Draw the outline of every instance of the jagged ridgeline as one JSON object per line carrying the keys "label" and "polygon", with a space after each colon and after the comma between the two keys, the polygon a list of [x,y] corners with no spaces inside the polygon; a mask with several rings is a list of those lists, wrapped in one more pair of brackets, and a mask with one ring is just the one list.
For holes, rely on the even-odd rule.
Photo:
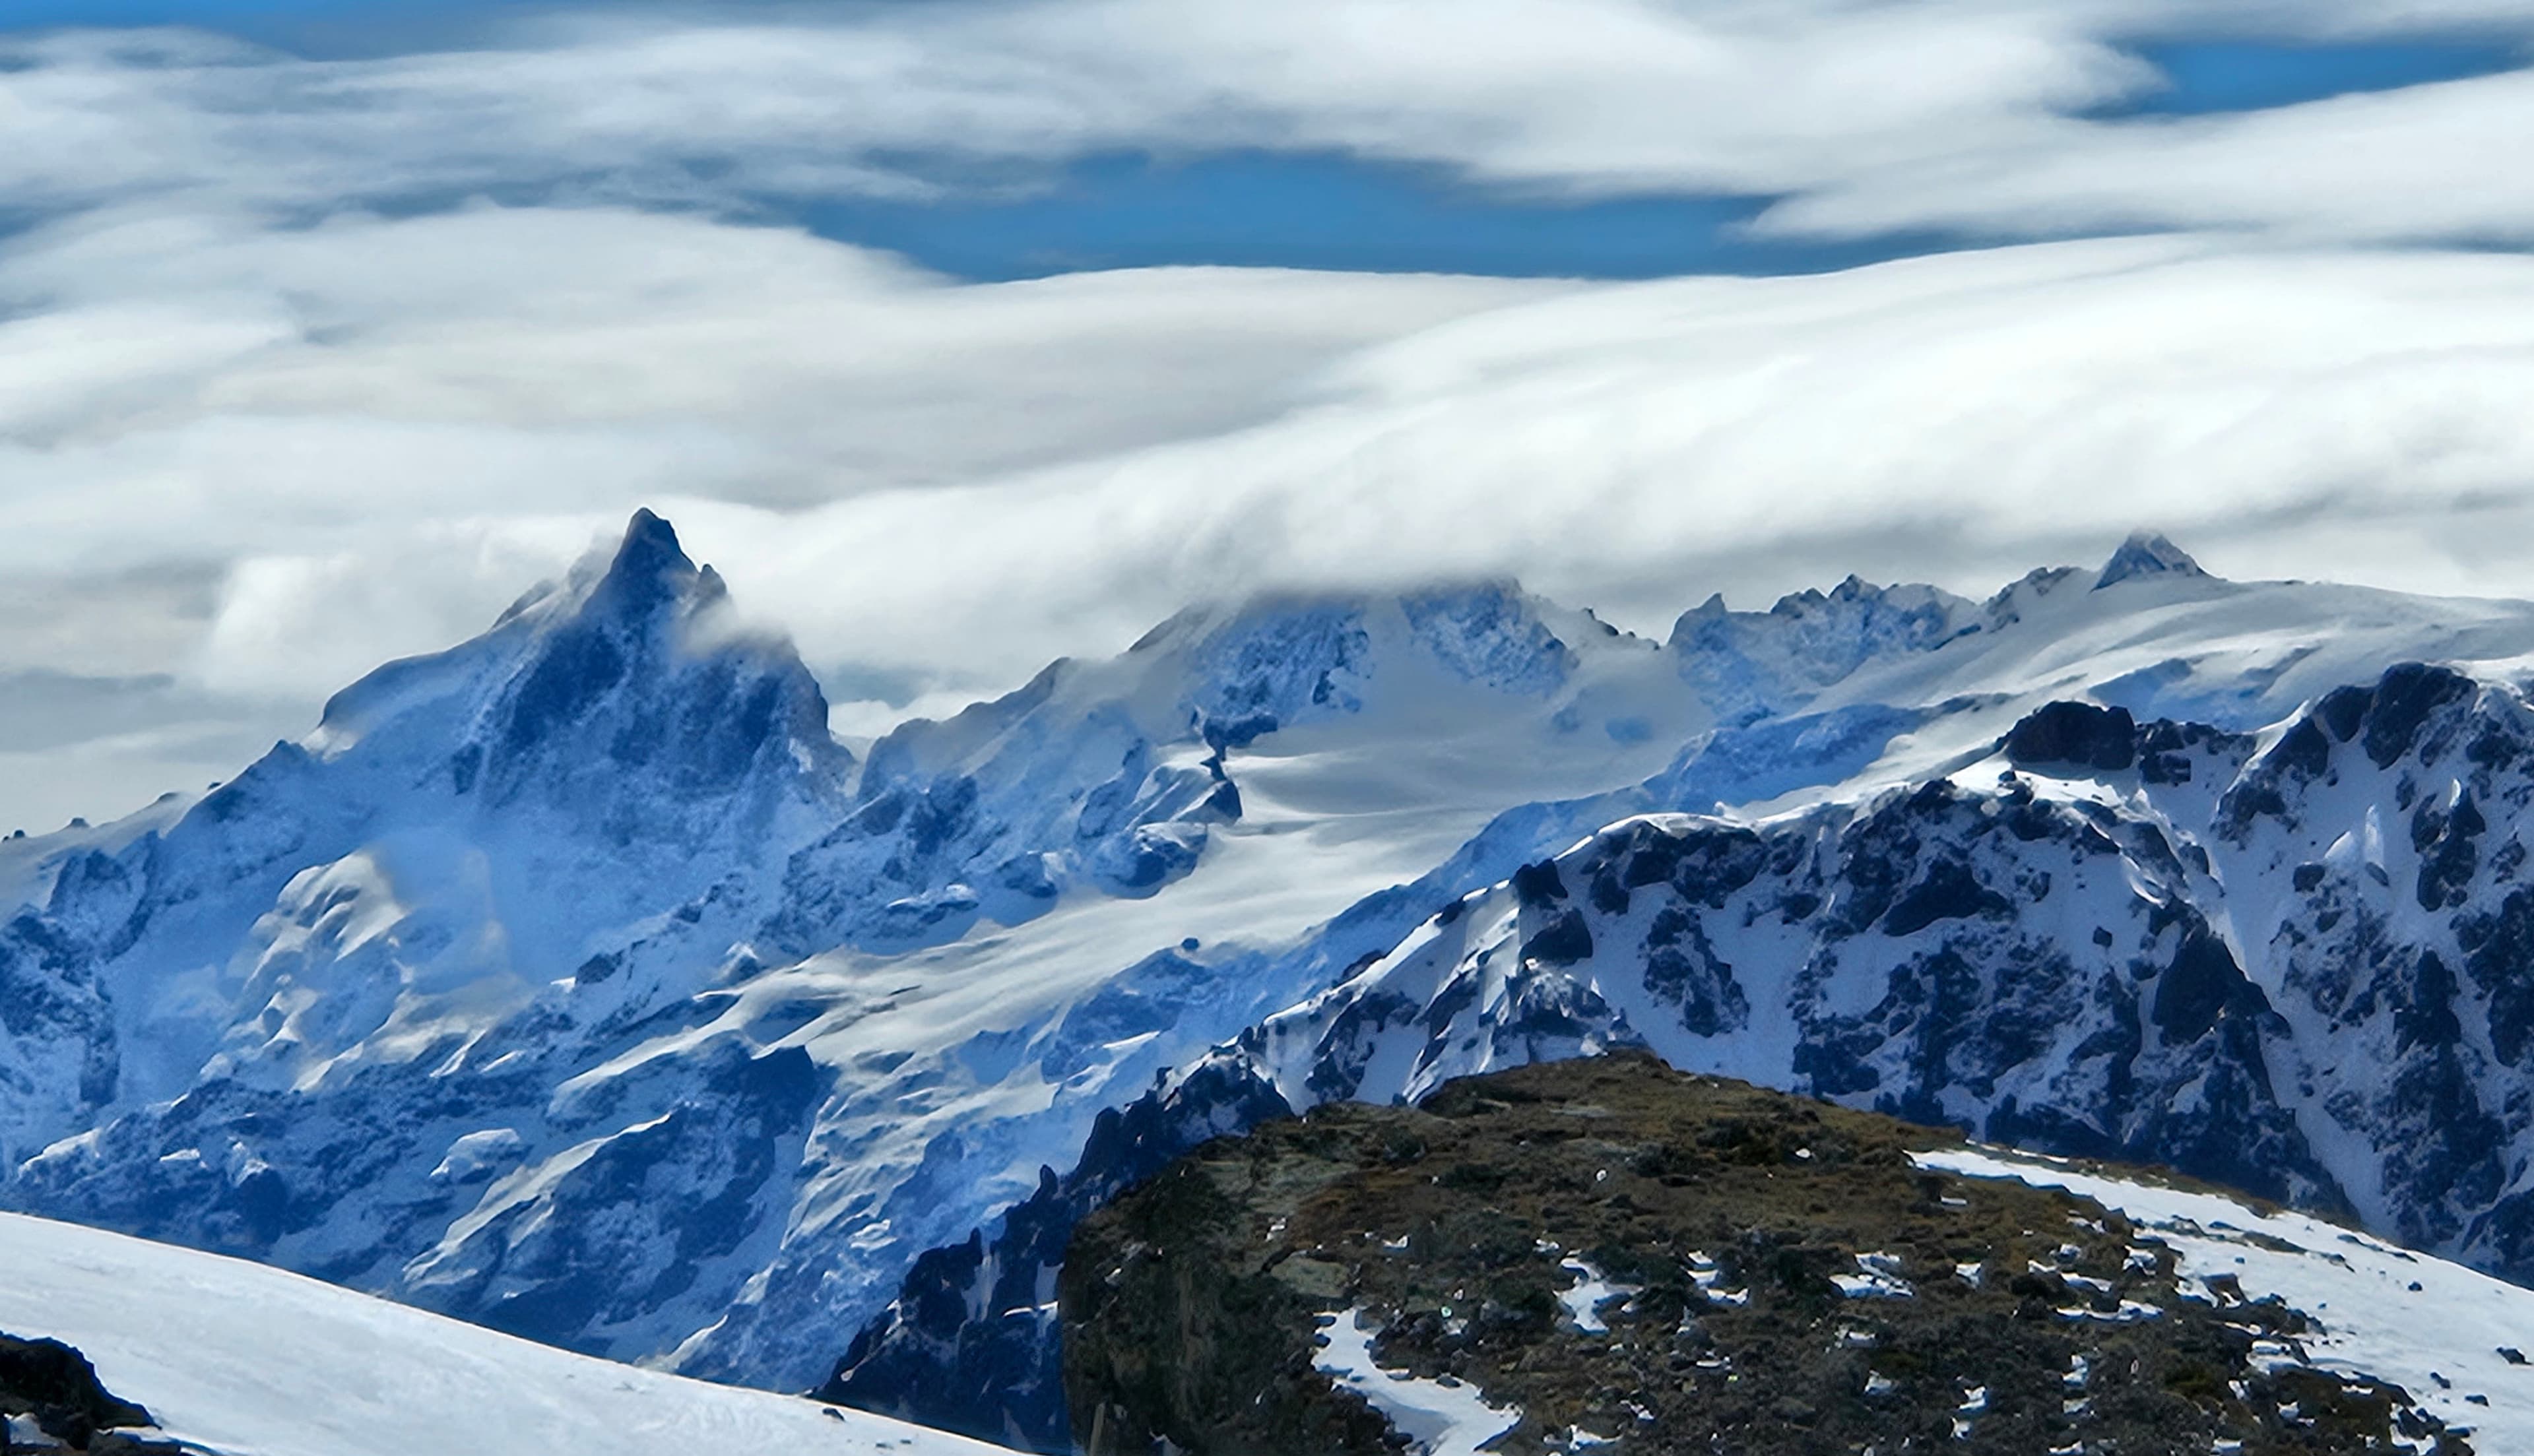
{"label": "jagged ridgeline", "polygon": [[1054,1272],[1074,1220],[1201,1139],[1332,1099],[1411,1100],[1459,1074],[1642,1044],[1670,1062],[2048,1149],[2155,1161],[2317,1207],[2512,1277],[2530,1276],[2534,898],[2522,878],[2534,737],[2515,667],[2534,649],[2534,607],[2214,578],[2146,537],[2094,570],[2037,570],[1984,601],[1852,580],[1746,612],[1711,601],[1653,641],[1501,582],[1197,606],[1112,658],[1055,663],[1014,692],[846,751],[816,677],[790,644],[738,618],[722,581],[646,511],[609,548],[449,651],[383,667],[333,699],[320,725],[209,792],[177,795],[120,822],[0,842],[0,1204],[260,1259],[586,1353],[862,1402],[1026,1445],[1070,1439],[1054,1345]]}
{"label": "jagged ridgeline", "polygon": [[[1438,1452],[1778,1453],[1945,1451],[2020,1456],[2050,1451],[2156,1455],[2484,1451],[2346,1348],[2323,1355],[2323,1325],[2288,1302],[2248,1290],[2262,1271],[2212,1268],[2203,1233],[2183,1236],[2073,1192],[1939,1167],[1951,1135],[1719,1079],[1681,1076],[1639,1054],[1453,1080],[1414,1109],[1339,1103],[1206,1145],[1084,1221],[1061,1275],[1063,1371],[1076,1442],[1091,1456],[1169,1449],[1204,1456]],[[2340,1276],[2347,1293],[2407,1304],[2422,1327],[2446,1318],[2433,1295],[2370,1287],[2333,1241],[2296,1253],[2248,1208],[2245,1232]],[[2135,1183],[2131,1195],[2152,1205],[2170,1191]]]}
{"label": "jagged ridgeline", "polygon": [[1490,887],[1453,900],[1331,991],[1268,1019],[1128,1112],[1076,1168],[1009,1215],[999,1236],[920,1259],[894,1311],[867,1329],[827,1391],[903,1411],[949,1391],[942,1419],[992,1419],[1047,1447],[1065,1440],[1053,1346],[1030,1299],[1058,1261],[1067,1221],[1252,1108],[1417,1100],[1452,1077],[1626,1046],[1650,1047],[1671,1065],[1809,1092],[2043,1151],[2147,1162],[2356,1220],[2387,1236],[2524,1280],[2534,1267],[2527,1230],[2534,1199],[2516,1179],[2527,1149],[2532,892],[2520,881],[2534,724],[2517,688],[2408,664],[2362,687],[2335,688],[2260,734],[2070,702],[2043,706],[1915,781],[1757,817],[1659,814],[1623,818]]}

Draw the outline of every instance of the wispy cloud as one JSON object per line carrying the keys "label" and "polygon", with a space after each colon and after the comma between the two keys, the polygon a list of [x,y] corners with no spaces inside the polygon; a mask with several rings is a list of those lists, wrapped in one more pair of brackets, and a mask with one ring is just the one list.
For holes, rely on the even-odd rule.
{"label": "wispy cloud", "polygon": [[1780,234],[1861,236],[1900,229],[1956,230],[1999,238],[2143,228],[2223,228],[2319,241],[2516,244],[2534,241],[2534,174],[2506,160],[2506,139],[2534,134],[2534,71],[2517,71],[2375,94],[2348,95],[2265,111],[2204,118],[2142,118],[2115,123],[2061,121],[1995,145],[1859,175],[1787,199],[1761,215],[1759,228]]}
{"label": "wispy cloud", "polygon": [[[2534,208],[2504,148],[2451,145],[2460,129],[2521,123],[2525,74],[2480,77],[2390,99],[2325,102],[2190,124],[2101,116],[2106,105],[2153,92],[2162,78],[2126,46],[2144,37],[2237,32],[2290,41],[2451,32],[2462,27],[2502,44],[2534,39],[2534,5],[2508,0],[2392,7],[2339,3],[2187,6],[2176,0],[1465,0],[1446,24],[1412,0],[1297,0],[1269,7],[1208,0],[957,0],[702,23],[623,14],[551,17],[488,33],[476,47],[375,59],[310,61],[184,31],[66,31],[7,43],[0,97],[16,145],[0,157],[0,192],[58,204],[188,190],[282,210],[490,193],[728,207],[774,198],[1027,187],[1062,161],[1115,148],[1186,154],[1230,147],[1327,150],[1438,167],[1478,183],[1569,195],[1687,191],[1787,198],[1777,225],[1835,230],[1965,225],[2011,233],[2099,223],[2275,222],[2375,236],[2450,237],[2457,227],[2526,233]],[[2377,207],[2477,180],[2499,195],[2475,207]]]}

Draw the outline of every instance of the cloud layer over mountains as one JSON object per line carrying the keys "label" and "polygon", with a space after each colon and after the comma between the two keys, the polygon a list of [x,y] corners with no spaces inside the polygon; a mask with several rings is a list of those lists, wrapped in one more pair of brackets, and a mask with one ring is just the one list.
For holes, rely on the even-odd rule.
{"label": "cloud layer over mountains", "polygon": [[[1110,651],[1194,596],[1511,572],[1648,631],[1717,588],[1743,602],[1858,570],[1980,590],[2043,558],[2092,559],[2134,524],[2161,526],[2228,575],[2334,575],[2413,589],[2524,592],[2534,442],[2534,188],[2506,140],[2527,132],[2534,72],[2504,67],[2534,29],[2528,3],[2230,6],[2220,20],[2159,0],[1913,5],[1486,1],[1437,32],[1426,10],[1366,0],[1259,7],[1102,1],[556,15],[407,54],[315,60],[180,30],[0,35],[0,829],[107,814],[229,769],[368,665],[462,637],[646,501],[670,510],[748,607],[795,632],[853,728],[1009,683],[1055,654]],[[944,199],[1033,189],[1084,156],[1255,149],[1411,164],[1449,184],[1540,197],[1726,193],[1767,202],[1753,227],[1777,235],[1927,234],[1976,248],[1840,275],[1604,284],[1187,267],[964,284],[798,225],[822,198]],[[2310,43],[2468,34],[2500,56],[2494,74],[2234,114],[2137,115],[2165,83],[2136,42],[2208,33]]]}

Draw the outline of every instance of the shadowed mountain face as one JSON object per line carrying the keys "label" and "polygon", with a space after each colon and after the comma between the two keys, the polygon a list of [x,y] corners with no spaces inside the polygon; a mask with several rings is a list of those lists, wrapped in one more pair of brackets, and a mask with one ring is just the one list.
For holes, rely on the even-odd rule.
{"label": "shadowed mountain face", "polygon": [[451,651],[381,668],[224,787],[110,826],[0,845],[0,1202],[261,1258],[579,1349],[798,1389],[854,1348],[836,1392],[1024,1441],[1064,1438],[1046,1280],[1073,1221],[1201,1138],[1330,1098],[1411,1096],[1457,1073],[1641,1042],[1672,1061],[2034,1144],[2176,1162],[2516,1272],[2528,1256],[2513,1169],[2525,1117],[2518,825],[2533,769],[2521,697],[2494,665],[2534,651],[2534,608],[2211,578],[2148,541],[2098,572],[2037,571],[1985,602],[1853,581],[1753,612],[1702,607],[1657,645],[1503,584],[1194,608],[1113,660],[1056,663],[1009,696],[886,733],[858,761],[828,737],[819,688],[788,645],[739,627],[719,580],[647,512],[607,552]]}
{"label": "shadowed mountain face", "polygon": [[[12,1202],[378,1286],[525,1333],[608,1347],[607,1324],[658,1318],[765,1216],[758,1190],[816,1103],[806,1056],[723,1040],[700,1045],[672,1077],[606,1077],[606,1113],[562,1106],[556,1089],[629,1042],[626,1025],[683,1003],[712,980],[728,926],[746,920],[754,883],[779,872],[783,849],[846,812],[849,757],[828,738],[820,690],[787,645],[732,634],[719,577],[688,560],[668,524],[643,512],[611,558],[520,602],[486,636],[443,654],[392,664],[333,698],[320,727],[169,819],[58,853],[42,901],[20,911],[9,932],[58,977],[66,1012],[28,1028],[85,1056],[80,1096],[8,1128]],[[513,1208],[479,1206],[483,1180],[539,1163],[539,1139],[570,1136],[571,1155]],[[517,1231],[570,1208],[589,1226]]]}
{"label": "shadowed mountain face", "polygon": [[[483,636],[444,653],[388,665],[336,696],[309,737],[280,745],[217,790],[101,830],[12,844],[0,865],[0,990],[6,990],[0,1126],[9,1204],[266,1259],[598,1354],[667,1358],[721,1375],[806,1386],[926,1245],[974,1223],[1150,1077],[1311,988],[1311,968],[1246,982],[1257,959],[1524,793],[1508,783],[1464,788],[1431,823],[1413,820],[1433,767],[1410,756],[1396,785],[1358,771],[1255,800],[1278,819],[1269,854],[1328,859],[1291,830],[1359,797],[1397,838],[1340,835],[1368,859],[1259,921],[1237,892],[1184,924],[1159,903],[1251,808],[1228,762],[1263,740],[1309,729],[1333,734],[1386,707],[1538,735],[1623,666],[1658,669],[1625,706],[1682,717],[1690,702],[1650,647],[1592,627],[1599,680],[1532,600],[1506,587],[1187,612],[1115,663],[1055,666],[1009,697],[884,735],[861,764],[828,736],[821,691],[788,645],[740,628],[716,573],[690,560],[667,522],[640,512],[614,551],[523,598]],[[960,975],[915,966],[1037,922],[1073,944]],[[1625,782],[1667,751],[1644,734],[1583,753],[1579,786]]]}

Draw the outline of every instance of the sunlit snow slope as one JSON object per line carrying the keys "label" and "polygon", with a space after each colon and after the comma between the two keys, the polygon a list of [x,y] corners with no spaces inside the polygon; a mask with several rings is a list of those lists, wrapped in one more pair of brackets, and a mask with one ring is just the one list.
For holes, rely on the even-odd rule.
{"label": "sunlit snow slope", "polygon": [[690,1380],[573,1355],[248,1262],[25,1216],[0,1213],[0,1331],[64,1340],[89,1356],[108,1388],[147,1407],[169,1435],[233,1456],[411,1456],[434,1452],[486,1456],[556,1456],[560,1453],[670,1456],[774,1451],[859,1456],[981,1456],[997,1448],[858,1412],[838,1412],[805,1400]]}

